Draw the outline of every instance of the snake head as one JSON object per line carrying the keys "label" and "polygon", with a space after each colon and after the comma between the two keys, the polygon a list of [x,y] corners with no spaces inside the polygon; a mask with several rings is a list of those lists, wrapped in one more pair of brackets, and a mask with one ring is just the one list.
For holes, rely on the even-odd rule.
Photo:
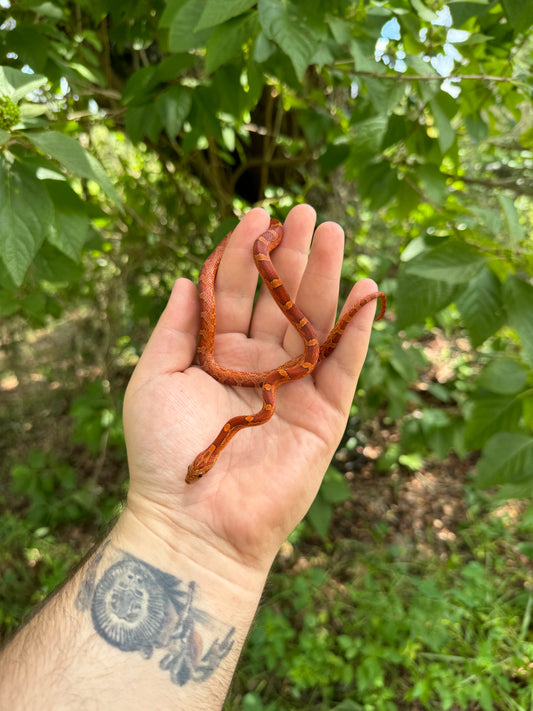
{"label": "snake head", "polygon": [[213,445],[199,454],[188,468],[188,471],[185,479],[186,483],[191,484],[204,476],[213,466],[217,457],[213,455]]}
{"label": "snake head", "polygon": [[188,484],[192,484],[203,476],[203,473],[200,473],[194,469],[193,465],[192,464],[188,466],[188,471],[186,476],[185,481]]}

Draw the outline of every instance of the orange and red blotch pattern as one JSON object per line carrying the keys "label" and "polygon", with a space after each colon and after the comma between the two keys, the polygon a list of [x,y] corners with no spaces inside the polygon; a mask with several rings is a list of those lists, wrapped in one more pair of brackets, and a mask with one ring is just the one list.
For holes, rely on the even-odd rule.
{"label": "orange and red blotch pattern", "polygon": [[214,292],[216,275],[231,233],[227,235],[206,261],[199,275],[199,286],[201,305],[201,319],[197,352],[201,367],[216,380],[224,384],[246,387],[261,387],[263,403],[260,411],[252,415],[244,415],[232,418],[223,427],[213,442],[197,456],[188,469],[186,482],[191,483],[199,479],[212,468],[221,452],[235,434],[242,428],[264,424],[271,418],[275,409],[277,388],[282,384],[297,380],[310,374],[319,362],[330,355],[338,343],[348,323],[357,312],[371,301],[381,299],[381,310],[376,320],[382,319],[386,308],[386,298],[384,293],[379,291],[373,292],[357,302],[338,321],[322,345],[319,344],[315,329],[287,292],[275,270],[270,257],[271,252],[281,243],[284,229],[278,220],[271,219],[269,229],[255,240],[253,247],[254,258],[258,271],[276,303],[289,321],[297,330],[303,341],[304,350],[301,355],[288,361],[275,369],[256,373],[225,368],[215,362],[214,353],[216,326],[216,310]]}

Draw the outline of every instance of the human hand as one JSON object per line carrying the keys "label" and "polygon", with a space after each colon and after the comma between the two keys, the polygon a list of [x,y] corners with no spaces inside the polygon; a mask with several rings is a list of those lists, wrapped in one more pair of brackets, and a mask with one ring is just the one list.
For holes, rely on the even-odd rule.
{"label": "human hand", "polygon": [[[186,279],[177,280],[168,304],[155,329],[128,386],[124,408],[124,422],[131,481],[127,507],[141,521],[166,540],[176,539],[193,549],[201,545],[256,569],[267,569],[284,539],[308,510],[344,430],[356,384],[366,353],[375,309],[369,304],[350,322],[334,352],[307,377],[279,388],[275,414],[268,423],[239,432],[223,451],[211,473],[191,487],[184,483],[188,465],[214,438],[228,418],[258,411],[262,405],[259,390],[222,385],[194,364],[199,323],[199,299],[194,285]],[[214,286],[217,314],[216,359],[221,365],[239,370],[257,371],[274,368],[303,351],[301,338],[283,315],[263,285],[254,306],[257,274],[252,254],[253,241],[269,227],[269,215],[262,209],[249,211],[234,231],[222,260]],[[315,328],[322,343],[335,321],[344,242],[342,229],[336,223],[323,223],[314,232],[315,214],[311,207],[304,205],[293,208],[285,221],[283,241],[271,256],[284,285]],[[377,288],[371,280],[363,280],[354,286],[343,310]]]}

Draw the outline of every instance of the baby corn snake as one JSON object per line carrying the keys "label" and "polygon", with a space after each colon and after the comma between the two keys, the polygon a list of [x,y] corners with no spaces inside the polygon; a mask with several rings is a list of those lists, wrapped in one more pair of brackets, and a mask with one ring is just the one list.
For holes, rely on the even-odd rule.
{"label": "baby corn snake", "polygon": [[261,387],[263,402],[261,410],[255,414],[237,416],[228,421],[210,445],[198,455],[188,469],[185,481],[190,484],[202,477],[211,469],[223,449],[237,432],[246,427],[264,424],[272,417],[275,409],[277,388],[282,384],[305,377],[313,371],[318,362],[326,358],[333,352],[351,318],[364,306],[374,300],[381,299],[381,309],[376,321],[383,317],[386,307],[386,295],[380,291],[372,292],[355,303],[337,322],[321,346],[314,328],[297,305],[293,302],[275,270],[269,254],[281,243],[284,229],[279,221],[271,219],[269,229],[256,239],[253,246],[254,259],[258,271],[279,308],[301,336],[304,346],[303,353],[272,370],[260,372],[237,371],[220,366],[214,359],[214,350],[216,323],[216,311],[214,295],[215,278],[225,249],[232,233],[230,232],[207,259],[202,268],[199,277],[199,290],[201,307],[200,326],[197,350],[198,360],[204,371],[223,384],[251,387]]}

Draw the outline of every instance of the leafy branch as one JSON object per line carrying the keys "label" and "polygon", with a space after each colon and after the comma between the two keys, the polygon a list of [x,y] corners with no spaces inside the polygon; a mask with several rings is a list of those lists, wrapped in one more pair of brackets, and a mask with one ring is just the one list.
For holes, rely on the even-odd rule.
{"label": "leafy branch", "polygon": [[413,81],[417,82],[440,81],[465,81],[470,80],[484,82],[494,82],[520,84],[526,85],[525,81],[516,79],[512,77],[500,76],[484,74],[450,74],[446,75],[426,74],[389,73],[376,71],[352,70],[352,75],[368,78],[389,80],[401,82],[403,81],[408,82]]}

